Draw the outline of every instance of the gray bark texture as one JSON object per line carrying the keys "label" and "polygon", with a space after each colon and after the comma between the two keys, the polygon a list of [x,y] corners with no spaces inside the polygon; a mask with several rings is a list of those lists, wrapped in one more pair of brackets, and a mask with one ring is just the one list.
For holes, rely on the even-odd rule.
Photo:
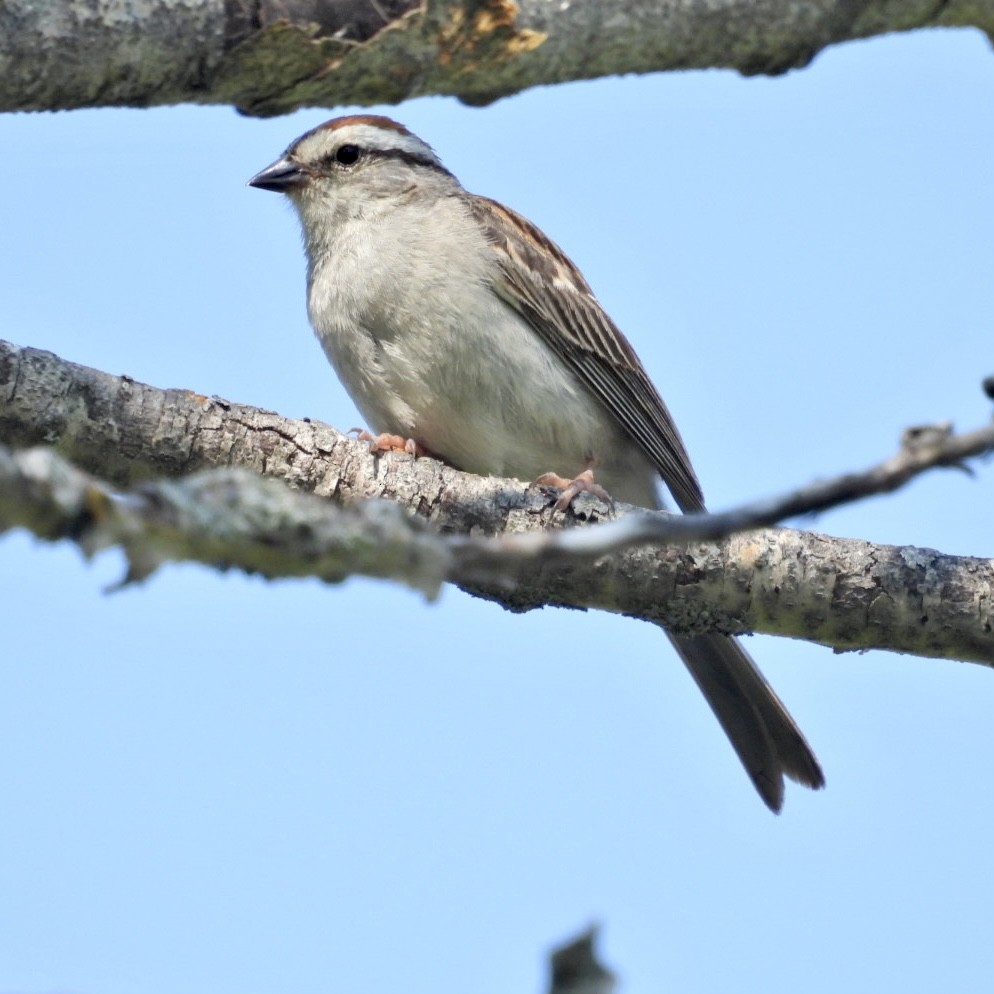
{"label": "gray bark texture", "polygon": [[[431,459],[395,454],[371,456],[366,446],[320,423],[282,418],[277,414],[180,390],[162,390],[67,362],[52,354],[0,342],[0,442],[15,449],[44,444],[99,481],[78,478],[47,458],[4,459],[0,474],[0,528],[22,526],[46,538],[74,538],[87,551],[113,543],[124,546],[136,578],[149,574],[161,560],[180,559],[235,566],[274,577],[309,573],[334,582],[354,571],[402,579],[429,592],[444,578],[517,612],[547,605],[600,609],[662,623],[673,631],[767,632],[813,641],[842,650],[886,649],[919,655],[994,664],[994,561],[783,529],[744,532],[718,543],[596,545],[592,537],[611,534],[611,525],[562,533],[584,540],[562,549],[548,540],[551,525],[585,525],[609,516],[594,498],[581,498],[575,515],[550,519],[548,494],[519,481],[469,476]],[[374,496],[399,504],[430,527],[411,531],[386,518],[359,519],[346,539],[335,505],[351,505]],[[326,500],[279,500],[268,485],[253,487],[252,476],[273,477]],[[203,470],[222,470],[230,475],[195,477],[185,485],[167,482]],[[346,563],[349,542],[360,550],[351,567]],[[618,507],[622,527],[633,509]],[[411,563],[425,565],[425,575],[411,573]],[[253,471],[230,476],[231,467]]]}
{"label": "gray bark texture", "polygon": [[187,103],[233,104],[250,115],[277,115],[302,107],[400,102],[424,94],[446,94],[481,105],[533,86],[608,75],[694,68],[733,68],[745,74],[775,74],[803,66],[828,45],[885,33],[928,27],[975,27],[994,37],[994,0],[861,0],[460,0],[143,0],[5,0],[0,6],[0,109],[9,111]]}

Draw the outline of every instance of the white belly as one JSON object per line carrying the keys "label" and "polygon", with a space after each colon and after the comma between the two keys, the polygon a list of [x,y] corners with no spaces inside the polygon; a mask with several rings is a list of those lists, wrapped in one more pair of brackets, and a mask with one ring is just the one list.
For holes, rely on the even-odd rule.
{"label": "white belly", "polygon": [[523,319],[485,283],[491,262],[487,245],[479,244],[478,280],[467,280],[467,269],[473,270],[472,250],[453,260],[434,260],[427,273],[387,245],[372,248],[355,240],[336,251],[334,280],[312,274],[309,296],[309,315],[326,354],[371,430],[409,437],[456,468],[483,475],[511,476],[528,481],[548,471],[570,478],[593,464],[598,481],[618,499],[655,507],[657,475],[635,445]]}

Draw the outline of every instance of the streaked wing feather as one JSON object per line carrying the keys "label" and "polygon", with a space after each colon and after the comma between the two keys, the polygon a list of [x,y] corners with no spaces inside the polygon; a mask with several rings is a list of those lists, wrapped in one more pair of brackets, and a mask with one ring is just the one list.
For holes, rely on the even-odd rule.
{"label": "streaked wing feather", "polygon": [[683,511],[703,509],[702,491],[675,423],[630,344],[600,305],[582,275],[559,248],[528,220],[488,198],[472,197],[472,210],[498,255],[501,278],[496,285],[497,292],[522,315],[583,383],[608,409],[655,467]]}

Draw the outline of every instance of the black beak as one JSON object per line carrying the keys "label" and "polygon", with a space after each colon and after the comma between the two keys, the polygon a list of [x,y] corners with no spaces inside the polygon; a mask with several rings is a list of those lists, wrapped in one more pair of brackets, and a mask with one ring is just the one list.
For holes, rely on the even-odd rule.
{"label": "black beak", "polygon": [[249,186],[269,191],[285,193],[304,184],[308,178],[307,174],[293,161],[285,157],[268,166],[248,181]]}

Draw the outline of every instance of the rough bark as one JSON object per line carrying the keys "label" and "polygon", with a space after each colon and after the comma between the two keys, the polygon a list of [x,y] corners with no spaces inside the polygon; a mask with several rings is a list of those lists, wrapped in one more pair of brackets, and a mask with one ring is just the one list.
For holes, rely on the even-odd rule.
{"label": "rough bark", "polygon": [[127,4],[74,0],[8,0],[0,6],[0,110],[62,109],[89,106],[144,106],[179,103],[231,103],[248,113],[271,116],[306,106],[395,103],[424,94],[449,94],[479,105],[533,86],[614,74],[711,67],[734,68],[745,74],[775,74],[803,66],[828,45],[879,34],[935,26],[974,26],[994,36],[994,0],[910,0],[901,4],[880,0],[718,0],[606,0],[552,3],[544,0],[140,0]]}
{"label": "rough bark", "polygon": [[[17,448],[44,443],[108,484],[79,480],[69,488],[57,466],[47,490],[38,490],[42,473],[10,467],[0,505],[0,526],[23,525],[42,535],[124,545],[138,576],[163,559],[180,558],[238,566],[270,576],[300,575],[311,562],[328,563],[328,547],[312,547],[299,540],[329,533],[339,541],[328,500],[282,503],[241,477],[195,478],[184,487],[141,483],[217,467],[249,469],[343,504],[380,496],[402,505],[448,538],[429,550],[421,531],[392,530],[401,544],[351,566],[374,576],[397,575],[427,590],[443,577],[518,612],[547,604],[608,610],[662,623],[675,631],[767,632],[818,642],[841,650],[883,648],[920,655],[994,663],[994,561],[781,529],[746,532],[719,543],[596,546],[589,541],[549,543],[548,495],[519,481],[472,477],[430,460],[399,455],[371,456],[365,446],[320,423],[282,418],[276,414],[184,391],[165,391],[70,363],[46,352],[0,343],[0,441]],[[381,561],[409,564],[413,559],[428,563],[434,582],[385,569]],[[115,519],[109,486],[131,489],[130,517]],[[585,497],[573,525],[604,519],[606,508]],[[250,507],[269,508],[278,527],[268,534],[258,515],[243,513]],[[337,581],[346,573],[335,559],[335,569],[310,568],[314,575]],[[149,529],[154,555],[131,542],[140,528]],[[237,532],[224,511],[235,506],[248,528]],[[29,504],[47,508],[33,524]],[[588,533],[611,537],[610,525]],[[483,542],[478,536],[498,536],[503,542]],[[102,514],[91,514],[95,494]]]}

